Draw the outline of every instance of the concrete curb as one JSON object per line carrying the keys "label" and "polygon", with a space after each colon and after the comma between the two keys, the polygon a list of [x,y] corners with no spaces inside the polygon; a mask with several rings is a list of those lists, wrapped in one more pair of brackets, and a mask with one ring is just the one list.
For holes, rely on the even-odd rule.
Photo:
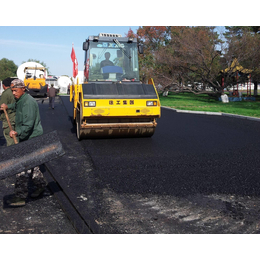
{"label": "concrete curb", "polygon": [[252,120],[256,121],[260,121],[260,118],[254,117],[245,116],[233,114],[218,112],[214,112],[198,111],[181,110],[178,110],[173,108],[162,106],[164,108],[168,109],[173,110],[179,113],[186,113],[197,114],[214,115],[221,116],[234,117],[242,119]]}
{"label": "concrete curb", "polygon": [[183,113],[187,113],[200,114],[215,115],[222,115],[222,113],[216,112],[212,112],[200,111],[196,111],[182,110],[176,110],[176,112]]}

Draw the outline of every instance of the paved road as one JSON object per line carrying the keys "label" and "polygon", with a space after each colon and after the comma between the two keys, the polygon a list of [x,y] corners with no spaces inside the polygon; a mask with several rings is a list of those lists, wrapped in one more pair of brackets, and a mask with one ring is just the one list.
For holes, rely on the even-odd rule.
{"label": "paved road", "polygon": [[[28,197],[26,206],[14,208],[10,207],[6,204],[6,200],[14,193],[15,176],[9,177],[0,181],[0,196],[1,200],[0,205],[0,234],[73,234],[77,233],[71,221],[65,213],[56,197],[63,198],[62,192],[45,168],[41,168],[46,179],[48,186],[40,198],[34,199]],[[0,149],[5,149],[5,140],[2,134],[2,126],[0,120]],[[29,186],[29,192],[32,192],[33,188],[32,182]],[[49,108],[44,104],[39,103],[42,111],[43,107]],[[1,243],[6,240],[2,237]],[[59,101],[57,99],[57,105],[59,105]]]}
{"label": "paved road", "polygon": [[[107,232],[134,233],[259,233],[259,213],[260,209],[259,192],[259,148],[260,143],[259,122],[229,117],[178,113],[168,109],[162,109],[162,118],[158,120],[158,125],[156,132],[152,138],[133,138],[86,140],[80,141],[81,145],[91,159],[94,176],[99,179],[102,184],[102,206],[105,211],[95,215],[96,222]],[[62,99],[70,114],[72,110],[67,99]]]}
{"label": "paved road", "polygon": [[[55,110],[50,110],[45,102],[39,105],[45,133],[57,129],[66,152],[65,156],[47,164],[46,167],[58,184],[63,195],[63,200],[56,196],[58,200],[64,202],[62,208],[71,221],[75,230],[80,233],[195,233],[259,233],[259,213],[260,209],[259,190],[259,157],[258,153],[260,138],[258,129],[260,122],[228,117],[177,113],[168,109],[162,109],[162,118],[158,120],[158,126],[152,138],[97,139],[77,141],[74,127],[71,120],[72,107],[67,97],[61,97],[62,101],[57,100]],[[54,191],[54,196],[62,193]]]}

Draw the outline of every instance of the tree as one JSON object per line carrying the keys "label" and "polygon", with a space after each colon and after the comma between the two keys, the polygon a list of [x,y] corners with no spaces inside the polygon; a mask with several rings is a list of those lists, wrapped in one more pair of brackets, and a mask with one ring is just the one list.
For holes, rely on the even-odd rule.
{"label": "tree", "polygon": [[[154,78],[155,83],[161,85],[165,88],[180,92],[188,91],[195,93],[204,93],[215,92],[218,96],[223,92],[224,88],[229,88],[237,83],[238,68],[242,68],[239,72],[239,82],[245,82],[248,78],[249,71],[255,83],[255,90],[260,78],[260,26],[234,27],[228,27],[225,41],[222,40],[215,27],[203,26],[144,26],[139,28],[134,36],[138,38],[138,41],[144,44],[144,55],[139,55],[139,64],[141,79],[144,81],[151,77]],[[128,35],[133,37],[133,32],[129,30]]]}
{"label": "tree", "polygon": [[221,42],[218,37],[217,33],[214,31],[214,27],[196,27],[174,26],[148,27],[139,28],[137,33],[140,40],[142,40],[145,45],[147,53],[145,53],[143,61],[142,68],[149,72],[148,76],[152,76],[156,82],[167,88],[172,87],[170,88],[179,91],[185,91],[198,92],[205,91],[206,87],[209,87],[218,92],[223,91],[217,79],[221,68],[219,63],[220,57],[220,53],[216,48],[216,44]]}
{"label": "tree", "polygon": [[156,64],[154,58],[154,52],[161,46],[166,44],[167,38],[168,28],[170,27],[164,26],[142,26],[144,27],[139,27],[136,34],[134,34],[130,27],[127,36],[130,37],[130,36],[138,38],[138,42],[144,45],[144,54],[140,55],[139,56],[139,60],[140,76],[142,81],[146,81],[150,78],[153,77],[154,79],[153,71],[156,66]]}
{"label": "tree", "polygon": [[260,32],[260,26],[225,26],[226,32],[225,31],[224,35],[227,39],[233,36],[239,37],[243,37],[242,36],[245,32],[249,32],[255,34]]}
{"label": "tree", "polygon": [[241,66],[248,70],[248,73],[242,77],[239,78],[239,82],[243,83],[248,80],[249,73],[254,83],[254,94],[257,95],[257,86],[260,79],[260,26],[234,26],[230,27],[226,27],[227,31],[225,35],[227,39],[228,45],[226,56],[230,61],[236,59]]}
{"label": "tree", "polygon": [[133,31],[130,26],[128,33],[127,32],[126,37],[135,37],[136,39],[136,33],[135,35]]}
{"label": "tree", "polygon": [[9,77],[16,77],[16,73],[18,66],[12,61],[5,58],[2,58],[0,61],[0,79],[1,81],[6,78]]}

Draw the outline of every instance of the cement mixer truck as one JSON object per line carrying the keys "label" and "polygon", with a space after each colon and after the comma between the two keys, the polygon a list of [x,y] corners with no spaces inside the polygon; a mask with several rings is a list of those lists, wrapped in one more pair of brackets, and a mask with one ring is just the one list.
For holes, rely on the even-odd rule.
{"label": "cement mixer truck", "polygon": [[153,80],[149,80],[148,84],[141,83],[139,78],[138,53],[142,53],[142,45],[137,44],[137,39],[130,37],[123,37],[117,34],[112,34],[102,33],[97,36],[90,36],[83,44],[83,49],[85,52],[84,75],[83,83],[75,83],[70,89],[70,100],[73,104],[73,118],[76,125],[78,139],[89,138],[128,137],[150,137],[154,134],[157,123],[156,120],[161,116],[160,101]]}

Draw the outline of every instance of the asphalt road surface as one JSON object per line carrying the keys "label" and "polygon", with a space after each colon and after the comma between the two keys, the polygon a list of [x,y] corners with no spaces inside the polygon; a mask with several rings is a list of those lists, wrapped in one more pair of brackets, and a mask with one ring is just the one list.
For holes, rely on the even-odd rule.
{"label": "asphalt road surface", "polygon": [[62,206],[64,212],[78,233],[104,233],[111,234],[115,233],[148,234],[160,233],[169,234],[199,234],[260,233],[259,219],[260,206],[259,147],[260,138],[259,130],[260,122],[230,117],[211,115],[202,115],[179,113],[162,107],[162,116],[159,120],[154,136],[150,138],[130,138],[77,140],[75,131],[75,127],[72,123],[72,106],[67,96],[56,100],[56,106],[54,110],[48,108],[47,102],[39,103],[40,111],[45,134],[56,129],[60,135],[66,154],[62,157],[46,164],[46,168],[60,188],[72,210]]}
{"label": "asphalt road surface", "polygon": [[[259,146],[260,138],[259,130],[260,122],[229,117],[178,113],[172,110],[162,108],[162,116],[158,121],[158,126],[153,138],[132,138],[84,140],[80,142],[81,146],[88,158],[91,166],[91,173],[98,183],[100,210],[92,208],[92,214],[101,231],[107,233],[259,233],[260,190],[259,181]],[[63,103],[71,117],[72,108],[67,97],[62,97]]]}

